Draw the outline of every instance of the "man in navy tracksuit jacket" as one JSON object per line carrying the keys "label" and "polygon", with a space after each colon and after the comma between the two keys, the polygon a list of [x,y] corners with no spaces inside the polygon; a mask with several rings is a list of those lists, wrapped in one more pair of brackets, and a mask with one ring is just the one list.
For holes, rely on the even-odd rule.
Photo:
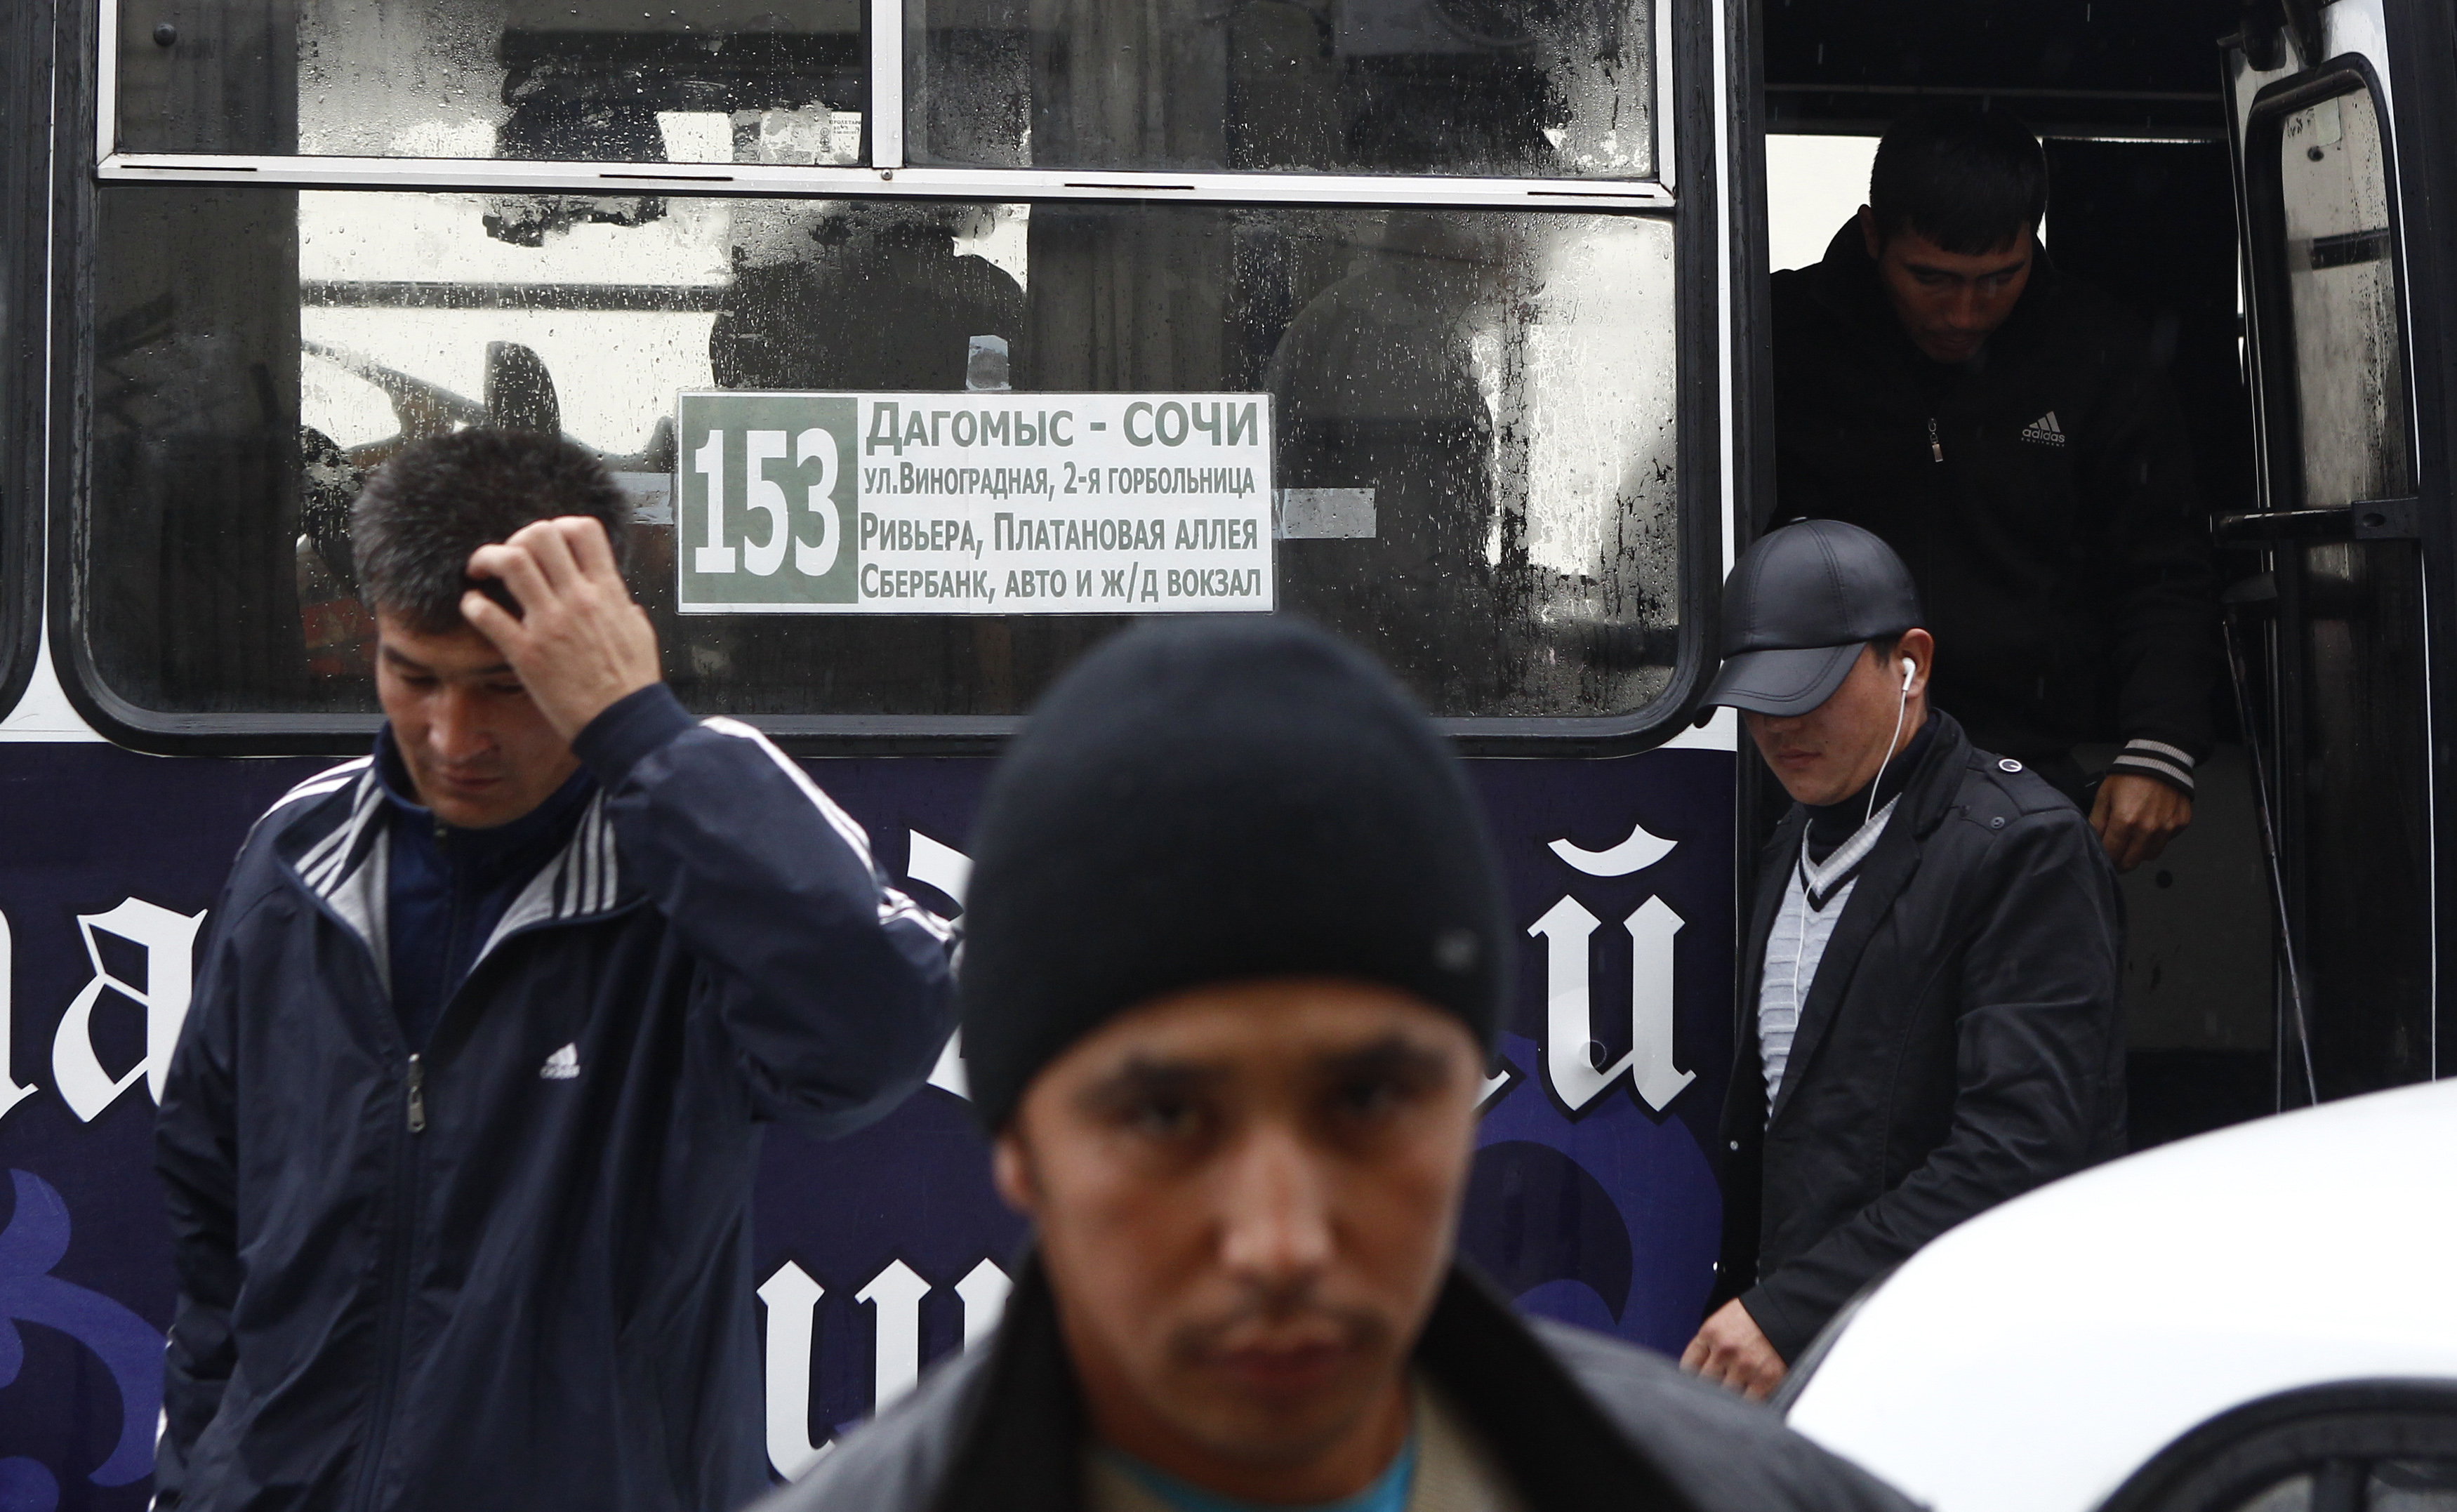
{"label": "man in navy tracksuit jacket", "polygon": [[658,678],[655,634],[622,585],[623,499],[586,453],[549,437],[466,431],[403,451],[360,500],[353,528],[359,578],[379,623],[379,690],[389,719],[373,754],[299,784],[257,824],[218,905],[163,1101],[156,1157],[169,1195],[179,1283],[156,1473],[162,1505],[195,1509],[585,1507],[722,1512],[765,1489],[748,1213],[762,1120],[777,1116],[827,1134],[877,1118],[920,1083],[949,1032],[945,926],[883,883],[861,831],[794,764],[745,725],[691,718]]}

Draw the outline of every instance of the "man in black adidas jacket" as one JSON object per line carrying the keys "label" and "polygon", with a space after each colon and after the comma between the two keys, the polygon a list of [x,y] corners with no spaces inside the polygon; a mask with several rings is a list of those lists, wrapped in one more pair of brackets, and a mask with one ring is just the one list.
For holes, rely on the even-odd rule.
{"label": "man in black adidas jacket", "polygon": [[156,1145],[174,1232],[179,1295],[168,1348],[158,1504],[191,1509],[589,1508],[726,1512],[765,1487],[747,1219],[762,1120],[787,1117],[823,1133],[860,1126],[919,1086],[951,1027],[944,927],[883,883],[860,830],[788,759],[745,725],[691,719],[659,679],[656,636],[619,577],[627,509],[609,477],[580,448],[546,436],[465,431],[404,450],[371,483],[353,514],[356,570],[380,629],[379,692],[388,717],[374,753],[298,786],[258,823],[214,912],[194,1000],[167,1077]]}
{"label": "man in black adidas jacket", "polygon": [[[2216,658],[2216,579],[2181,420],[2145,330],[2105,296],[2059,271],[2034,238],[2047,204],[2046,164],[2034,138],[2008,117],[1955,107],[1920,112],[1888,132],[1872,171],[1869,204],[1837,233],[1821,263],[1772,278],[1780,519],[1840,518],[1874,531],[1900,554],[1917,579],[1939,647],[1935,694],[1983,747],[2022,760],[2081,804],[2119,870],[2149,860],[2191,818],[2194,764],[2207,755]],[[2075,745],[2106,739],[2122,747],[2094,796],[2072,754]]]}

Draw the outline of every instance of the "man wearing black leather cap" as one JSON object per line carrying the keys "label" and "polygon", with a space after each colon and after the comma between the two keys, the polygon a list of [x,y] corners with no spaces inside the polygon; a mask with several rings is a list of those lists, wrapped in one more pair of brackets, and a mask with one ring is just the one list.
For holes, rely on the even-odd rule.
{"label": "man wearing black leather cap", "polygon": [[1973,748],[1952,717],[1927,705],[1928,676],[1936,650],[1909,570],[1877,536],[1841,521],[1810,521],[1770,532],[1745,553],[1725,587],[1723,667],[1705,701],[1740,710],[1760,753],[1795,802],[1765,852],[1743,950],[1735,1065],[1724,1116],[1725,1234],[1708,1316],[1683,1363],[1750,1397],[1769,1394],[1812,1338],[1851,1296],[1947,1229],[2000,1202],[2123,1150],[2123,1041],[2117,1005],[2122,921],[2111,862],[2073,802],[2017,761]]}
{"label": "man wearing black leather cap", "polygon": [[943,1365],[782,1497],[772,1512],[1183,1512],[1310,1507],[1356,1512],[1546,1512],[1557,1509],[1903,1512],[1893,1493],[1757,1411],[1615,1339],[1520,1317],[1451,1253],[1514,937],[1491,848],[1459,763],[1385,672],[1320,632],[1285,619],[1145,626],[1105,643],[1054,687],[994,776],[975,834],[960,999],[973,1104],[993,1134],[996,1185],[1033,1223],[1034,1243],[993,1341]]}

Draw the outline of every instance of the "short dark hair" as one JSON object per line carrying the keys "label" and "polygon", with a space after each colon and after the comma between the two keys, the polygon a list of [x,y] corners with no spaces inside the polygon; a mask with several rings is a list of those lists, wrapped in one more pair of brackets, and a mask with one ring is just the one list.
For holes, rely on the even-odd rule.
{"label": "short dark hair", "polygon": [[1869,185],[1869,204],[1881,239],[1910,228],[1948,252],[1969,256],[1982,255],[2036,229],[2048,207],[2048,174],[2043,151],[2029,128],[2005,110],[1932,104],[1899,118],[1885,133],[1876,154]]}
{"label": "short dark hair", "polygon": [[446,633],[462,625],[461,597],[474,588],[516,611],[517,607],[500,582],[469,579],[465,564],[478,547],[504,541],[533,521],[566,515],[588,515],[602,522],[618,566],[628,563],[629,506],[622,491],[597,456],[568,440],[535,432],[473,428],[411,444],[372,474],[351,509],[351,549],[362,601],[370,611],[388,611],[421,633]]}

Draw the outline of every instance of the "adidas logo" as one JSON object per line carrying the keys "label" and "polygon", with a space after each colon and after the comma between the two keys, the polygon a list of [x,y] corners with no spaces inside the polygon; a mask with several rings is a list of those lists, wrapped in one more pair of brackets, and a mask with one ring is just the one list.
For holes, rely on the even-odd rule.
{"label": "adidas logo", "polygon": [[541,1080],[575,1080],[580,1073],[576,1044],[567,1044],[547,1058],[539,1073]]}
{"label": "adidas logo", "polygon": [[2059,447],[2066,445],[2066,438],[2052,409],[2041,416],[2023,430],[2021,436],[2022,441]]}

